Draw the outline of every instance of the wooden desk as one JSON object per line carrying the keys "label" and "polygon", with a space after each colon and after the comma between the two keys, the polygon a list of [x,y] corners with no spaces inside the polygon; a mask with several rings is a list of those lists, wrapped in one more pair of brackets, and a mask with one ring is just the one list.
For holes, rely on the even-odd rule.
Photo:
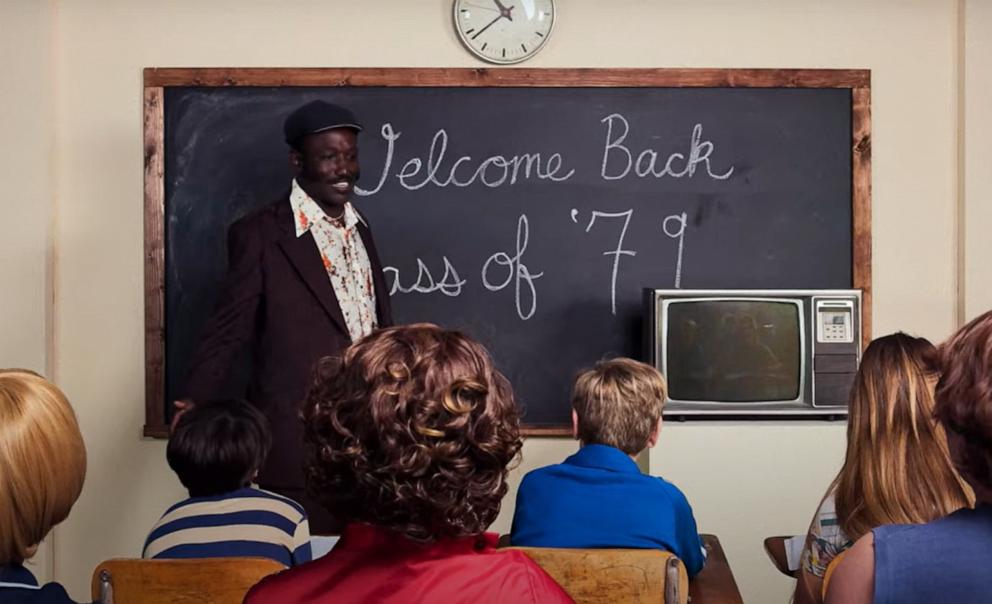
{"label": "wooden desk", "polygon": [[707,559],[703,570],[689,582],[689,592],[690,604],[743,604],[743,600],[724,552],[718,539],[715,535],[703,534],[701,538],[707,551]]}

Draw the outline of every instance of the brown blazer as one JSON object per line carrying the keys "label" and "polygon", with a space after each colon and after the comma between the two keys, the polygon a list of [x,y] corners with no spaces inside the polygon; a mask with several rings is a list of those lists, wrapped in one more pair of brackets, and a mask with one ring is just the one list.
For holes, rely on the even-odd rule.
{"label": "brown blazer", "polygon": [[[351,342],[347,326],[311,233],[297,237],[288,195],[277,202],[264,207],[235,222],[228,231],[228,270],[219,301],[201,336],[183,396],[196,401],[208,401],[224,392],[231,363],[248,344],[251,348],[253,363],[247,399],[265,413],[271,424],[274,444],[259,475],[258,484],[281,492],[300,490],[304,487],[302,426],[297,413],[310,383],[312,367],[321,357],[339,355]],[[372,267],[379,326],[392,325],[390,303],[381,264],[369,229],[360,221],[358,228]],[[310,513],[312,506],[302,501]]]}

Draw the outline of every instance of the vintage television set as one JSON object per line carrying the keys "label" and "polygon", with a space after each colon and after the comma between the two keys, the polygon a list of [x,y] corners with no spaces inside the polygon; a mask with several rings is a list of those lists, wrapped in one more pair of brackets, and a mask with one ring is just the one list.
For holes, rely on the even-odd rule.
{"label": "vintage television set", "polygon": [[799,417],[810,416],[845,417],[848,395],[857,370],[861,349],[861,291],[855,290],[678,290],[644,289],[646,357],[665,375],[668,385],[665,417]]}

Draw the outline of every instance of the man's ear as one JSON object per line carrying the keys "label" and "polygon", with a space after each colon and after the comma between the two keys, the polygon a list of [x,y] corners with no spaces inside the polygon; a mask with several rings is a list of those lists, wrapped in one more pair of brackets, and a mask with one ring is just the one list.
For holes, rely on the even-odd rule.
{"label": "man's ear", "polygon": [[572,435],[574,439],[578,439],[579,437],[578,417],[577,413],[573,407],[571,412],[572,424]]}
{"label": "man's ear", "polygon": [[648,439],[647,448],[653,448],[657,443],[659,441],[663,418],[659,417],[659,419],[652,432]]}
{"label": "man's ear", "polygon": [[298,175],[302,169],[303,157],[301,153],[295,149],[291,149],[289,153],[289,159],[290,165],[293,170],[294,174]]}

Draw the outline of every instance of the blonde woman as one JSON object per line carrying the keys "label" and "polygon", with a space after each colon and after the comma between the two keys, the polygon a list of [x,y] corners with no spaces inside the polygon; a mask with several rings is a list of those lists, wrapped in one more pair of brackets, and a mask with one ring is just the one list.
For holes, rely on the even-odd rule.
{"label": "blonde woman", "polygon": [[850,395],[846,458],[843,467],[832,483],[811,524],[802,556],[795,600],[797,604],[822,603],[821,588],[826,568],[834,558],[875,527],[886,524],[914,524],[925,523],[973,504],[973,493],[957,473],[950,458],[945,434],[934,418],[934,390],[939,376],[936,367],[936,350],[929,341],[899,332],[874,340],[865,352]]}
{"label": "blonde woman", "polygon": [[51,383],[30,371],[0,369],[0,602],[7,604],[60,604],[72,602],[61,585],[52,583],[39,587],[34,577],[22,564],[35,553],[38,545],[54,526],[64,520],[81,492],[86,469],[86,452],[75,415],[63,393]]}

